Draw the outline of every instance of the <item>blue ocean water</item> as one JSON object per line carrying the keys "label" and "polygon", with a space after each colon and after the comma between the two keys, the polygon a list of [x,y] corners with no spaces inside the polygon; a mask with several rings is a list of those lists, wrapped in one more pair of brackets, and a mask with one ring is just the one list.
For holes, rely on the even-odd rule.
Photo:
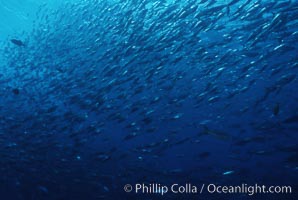
{"label": "blue ocean water", "polygon": [[[158,199],[297,199],[298,179],[298,96],[297,92],[298,52],[298,2],[294,0],[131,0],[78,0],[74,1],[2,0],[0,4],[0,85],[0,200],[29,200]],[[265,187],[263,191],[256,189],[256,185]],[[242,190],[232,192],[237,185]]]}

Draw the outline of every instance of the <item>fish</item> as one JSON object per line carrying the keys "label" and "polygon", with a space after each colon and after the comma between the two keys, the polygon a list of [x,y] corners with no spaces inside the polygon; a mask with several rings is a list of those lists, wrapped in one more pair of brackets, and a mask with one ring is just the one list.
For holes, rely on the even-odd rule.
{"label": "fish", "polygon": [[[89,0],[76,2],[62,1],[54,7],[46,4],[41,4],[35,16],[33,10],[27,21],[35,20],[26,30],[13,33],[15,38],[1,41],[0,91],[1,95],[0,120],[1,181],[9,191],[11,199],[41,199],[45,196],[52,199],[85,199],[126,199],[119,191],[125,184],[142,183],[158,180],[162,184],[172,183],[174,174],[178,182],[185,182],[186,177],[192,177],[194,182],[207,182],[211,180],[224,185],[228,179],[233,182],[234,173],[244,180],[247,174],[252,175],[251,166],[275,170],[283,166],[283,174],[289,182],[297,182],[293,172],[297,159],[296,134],[298,97],[296,93],[297,83],[297,3],[293,1],[232,0],[226,1],[208,0],[172,1],[152,1],[148,0],[108,1]],[[273,181],[260,170],[259,174],[268,182]],[[14,192],[21,196],[14,198]],[[168,193],[170,199],[176,197]]]}
{"label": "fish", "polygon": [[295,154],[294,154],[288,157],[287,158],[285,162],[289,163],[296,164],[298,163],[298,153],[297,153]]}
{"label": "fish", "polygon": [[232,170],[224,172],[223,171],[222,175],[229,175],[234,173],[234,171]]}
{"label": "fish", "polygon": [[18,95],[19,95],[20,92],[18,88],[13,88],[15,89],[12,89],[13,94]]}
{"label": "fish", "polygon": [[38,190],[45,194],[48,194],[49,193],[48,189],[44,186],[38,186]]}
{"label": "fish", "polygon": [[279,105],[280,104],[276,103],[273,109],[273,113],[275,117],[276,116],[279,114],[280,107],[279,109]]}
{"label": "fish", "polygon": [[21,46],[19,47],[24,46],[26,45],[20,40],[16,39],[11,39],[10,41],[17,46]]}
{"label": "fish", "polygon": [[210,152],[203,152],[198,155],[200,159],[201,158],[206,158],[210,156]]}
{"label": "fish", "polygon": [[240,1],[238,0],[231,0],[228,4],[228,6],[232,6]]}
{"label": "fish", "polygon": [[298,115],[293,115],[293,116],[286,118],[283,122],[283,123],[288,124],[298,123]]}

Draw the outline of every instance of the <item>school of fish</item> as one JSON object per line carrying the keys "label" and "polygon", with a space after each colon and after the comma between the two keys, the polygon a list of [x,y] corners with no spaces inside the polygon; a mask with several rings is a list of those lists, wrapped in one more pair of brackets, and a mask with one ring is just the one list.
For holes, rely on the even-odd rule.
{"label": "school of fish", "polygon": [[[0,164],[1,184],[7,183],[15,199],[103,199],[134,199],[134,195],[124,193],[123,186],[128,183],[147,182],[170,182],[180,181],[232,183],[244,179],[248,182],[255,182],[257,176],[267,181],[279,181],[297,186],[298,174],[298,103],[297,82],[298,62],[298,0],[186,0],[116,0],[112,1],[98,0],[82,0],[75,2],[65,2],[59,9],[50,9],[43,4],[37,13],[33,28],[30,32],[21,32],[8,38],[1,48],[0,79],[1,102],[0,107]],[[286,174],[284,180],[279,173]],[[271,162],[275,164],[270,171]],[[276,177],[272,176],[273,169]]]}

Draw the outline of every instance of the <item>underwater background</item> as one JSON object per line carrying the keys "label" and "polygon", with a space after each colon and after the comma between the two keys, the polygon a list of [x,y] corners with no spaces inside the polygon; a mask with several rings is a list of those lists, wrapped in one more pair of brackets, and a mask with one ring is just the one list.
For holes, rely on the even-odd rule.
{"label": "underwater background", "polygon": [[[0,0],[0,191],[0,200],[33,200],[160,199],[298,199],[298,77],[298,1],[294,0],[77,0],[70,1],[11,0]],[[286,194],[282,192],[249,195],[248,193],[224,194],[211,193],[206,190],[208,184],[232,186],[241,185],[291,186],[291,193]],[[188,183],[199,187],[197,194],[168,192],[164,194],[158,189],[149,194],[134,191],[135,184],[151,186],[155,184],[170,186],[175,183],[184,186]],[[133,191],[125,192],[125,184],[131,184]],[[205,189],[200,194],[200,188],[204,183]]]}

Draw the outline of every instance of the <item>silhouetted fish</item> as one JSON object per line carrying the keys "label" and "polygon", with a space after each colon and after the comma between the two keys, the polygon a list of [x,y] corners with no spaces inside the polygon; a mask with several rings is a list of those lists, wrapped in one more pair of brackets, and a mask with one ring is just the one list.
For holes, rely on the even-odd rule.
{"label": "silhouetted fish", "polygon": [[13,91],[12,92],[16,95],[18,95],[20,93],[19,89],[15,88],[11,90]]}
{"label": "silhouetted fish", "polygon": [[290,117],[284,120],[283,122],[288,124],[293,123],[298,123],[298,115],[297,115]]}
{"label": "silhouetted fish", "polygon": [[21,40],[15,39],[11,39],[11,42],[16,45],[19,46],[25,46],[23,42]]}
{"label": "silhouetted fish", "polygon": [[277,102],[273,109],[273,113],[275,117],[276,116],[279,114],[279,108],[280,110],[279,105]]}

